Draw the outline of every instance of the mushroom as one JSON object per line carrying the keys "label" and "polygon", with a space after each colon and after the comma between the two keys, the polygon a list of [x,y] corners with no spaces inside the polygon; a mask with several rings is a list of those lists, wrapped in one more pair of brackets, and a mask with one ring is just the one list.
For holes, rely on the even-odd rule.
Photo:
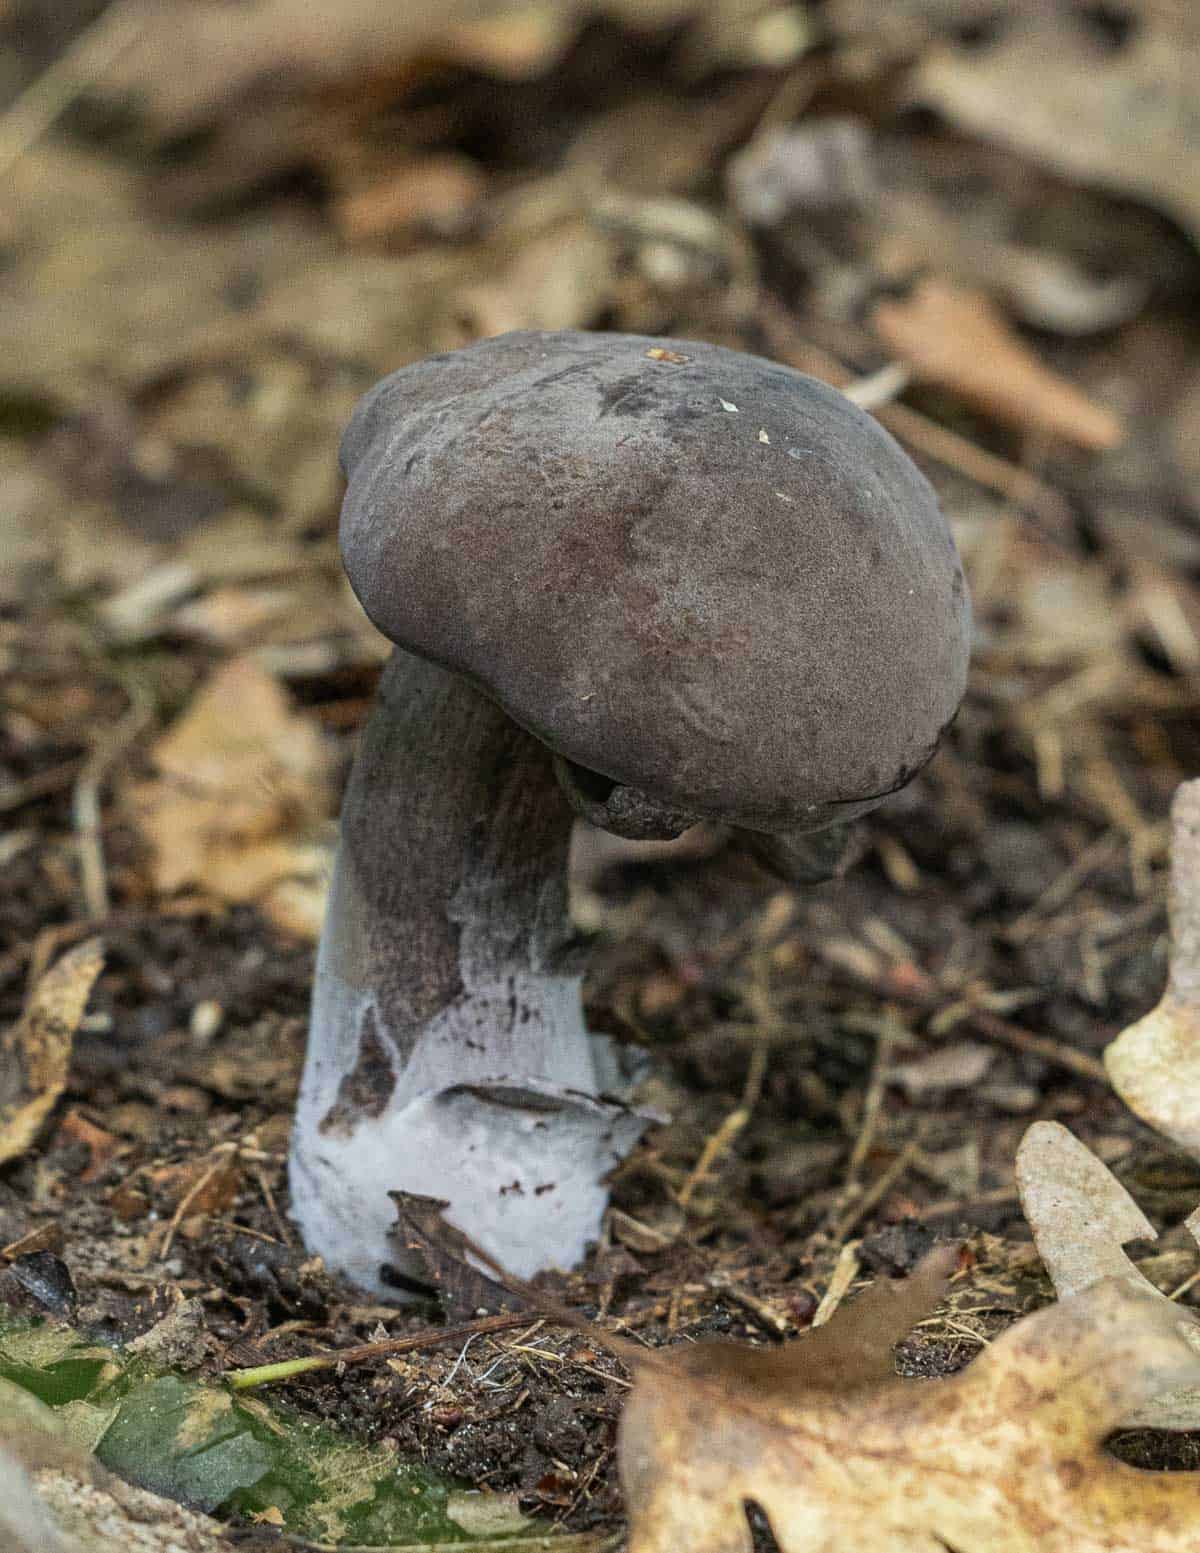
{"label": "mushroom", "polygon": [[393,1188],[444,1198],[449,1219],[520,1276],[578,1262],[601,1225],[607,1173],[631,1148],[648,1121],[616,1100],[613,1062],[583,1024],[579,966],[565,915],[565,867],[573,815],[629,838],[670,838],[704,818],[738,827],[776,867],[811,877],[814,851],[805,838],[873,809],[930,759],[964,692],[970,611],[956,549],[929,484],[888,433],[834,389],[781,365],[705,343],[612,334],[517,332],[413,364],[382,380],[358,406],[343,441],[342,554],[350,581],[371,620],[395,644],[344,800],[341,839],[319,953],[309,1047],[290,1159],[293,1206],[309,1248],[366,1288],[393,1293],[421,1270],[391,1238]]}

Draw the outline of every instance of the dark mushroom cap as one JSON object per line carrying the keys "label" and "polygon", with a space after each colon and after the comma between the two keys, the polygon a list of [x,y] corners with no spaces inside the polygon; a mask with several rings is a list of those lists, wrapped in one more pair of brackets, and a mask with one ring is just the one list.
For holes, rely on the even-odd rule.
{"label": "dark mushroom cap", "polygon": [[602,780],[645,792],[666,806],[767,831],[818,827],[862,811],[904,784],[930,757],[963,696],[968,659],[969,603],[957,553],[931,487],[887,431],[831,387],[768,360],[697,342],[613,334],[517,332],[419,362],[381,381],[358,406],[341,447],[349,486],[342,518],[342,554],[353,587],[375,625],[397,644],[463,673],[552,750]]}

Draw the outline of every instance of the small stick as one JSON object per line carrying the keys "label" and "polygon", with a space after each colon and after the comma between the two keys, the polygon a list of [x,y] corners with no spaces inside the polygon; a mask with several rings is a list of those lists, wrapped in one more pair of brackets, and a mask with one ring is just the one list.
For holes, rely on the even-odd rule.
{"label": "small stick", "polygon": [[887,1194],[909,1169],[917,1152],[916,1141],[909,1140],[895,1160],[850,1207],[836,1225],[832,1235],[835,1243],[846,1238],[856,1226]]}
{"label": "small stick", "polygon": [[384,1356],[391,1356],[438,1346],[445,1342],[462,1342],[476,1336],[531,1326],[531,1312],[523,1311],[496,1314],[454,1326],[427,1329],[409,1336],[366,1343],[324,1353],[250,1367],[224,1371],[223,1378],[234,1390],[247,1390],[290,1379],[299,1375]]}
{"label": "small stick", "polygon": [[769,1335],[778,1339],[788,1336],[792,1329],[792,1322],[768,1303],[742,1287],[732,1278],[726,1275],[714,1274],[707,1279],[709,1288],[724,1299],[739,1306]]}
{"label": "small stick", "polygon": [[1108,1085],[1109,1079],[1103,1063],[1098,1059],[1059,1042],[1019,1027],[986,1010],[972,1007],[967,1015],[969,1022],[983,1035],[1020,1052],[1036,1055],[1083,1078]]}
{"label": "small stick", "polygon": [[855,1241],[843,1245],[829,1283],[819,1303],[810,1325],[814,1329],[827,1323],[832,1317],[860,1271],[858,1252],[859,1242]]}
{"label": "small stick", "polygon": [[145,26],[149,13],[139,0],[116,0],[79,34],[57,59],[17,97],[0,119],[0,175],[9,171],[42,137],[70,105],[135,40]]}
{"label": "small stick", "polygon": [[78,757],[55,765],[21,781],[6,784],[0,788],[0,813],[17,809],[71,785],[79,773],[81,762]]}
{"label": "small stick", "polygon": [[847,1167],[844,1190],[848,1192],[856,1189],[859,1174],[872,1146],[888,1082],[891,1050],[898,1034],[903,1032],[893,1011],[889,1011],[890,1017],[877,1027],[875,1057],[864,1101],[860,1126]]}
{"label": "small stick", "polygon": [[279,1209],[269,1182],[261,1165],[256,1165],[252,1173],[258,1184],[264,1200],[279,1232],[281,1242],[291,1246],[296,1243]]}
{"label": "small stick", "polygon": [[[554,1531],[546,1534],[534,1533],[528,1536],[508,1537],[495,1541],[481,1541],[464,1533],[462,1537],[451,1542],[425,1542],[388,1545],[387,1553],[477,1553],[490,1546],[498,1553],[561,1553],[618,1553],[623,1541],[620,1534],[606,1535],[595,1532],[569,1533]],[[379,1545],[370,1546],[311,1542],[287,1536],[287,1547],[305,1553],[379,1553]]]}
{"label": "small stick", "polygon": [[[714,1166],[727,1151],[750,1120],[751,1108],[743,1103],[727,1114],[718,1127],[706,1140],[696,1164],[677,1194],[678,1206],[688,1208],[697,1190],[706,1181]],[[755,1046],[752,1056],[752,1064],[765,1055],[765,1047]]]}
{"label": "small stick", "polygon": [[237,1144],[223,1144],[217,1146],[213,1162],[180,1200],[169,1223],[162,1247],[159,1252],[159,1261],[167,1260],[175,1235],[189,1208],[211,1182],[221,1168],[228,1164],[231,1157],[236,1154]]}
{"label": "small stick", "polygon": [[876,414],[885,406],[891,403],[902,393],[911,381],[911,371],[905,363],[893,362],[873,373],[848,381],[841,391],[849,400],[870,413]]}
{"label": "small stick", "polygon": [[1006,1206],[1017,1202],[1019,1196],[1015,1183],[993,1189],[969,1198],[943,1199],[920,1209],[916,1217],[923,1222],[930,1219],[951,1217],[960,1214],[965,1216],[977,1210]]}
{"label": "small stick", "polygon": [[72,808],[81,872],[81,880],[86,917],[93,923],[109,916],[111,910],[102,840],[100,800],[101,787],[112,765],[150,720],[153,709],[148,699],[136,689],[129,691],[132,705],[107,738],[98,744],[86,761],[75,786]]}
{"label": "small stick", "polygon": [[[883,1108],[890,1067],[890,1054],[898,1034],[905,1032],[890,1004],[882,1020],[873,1023],[876,1051],[865,1095],[858,1129],[843,1180],[823,1218],[817,1236],[834,1244],[845,1241],[851,1228],[878,1200],[878,1184],[865,1191],[859,1183],[859,1176],[873,1145]],[[915,1146],[910,1144],[900,1156],[905,1169],[915,1155]],[[892,1177],[890,1169],[883,1177],[883,1192],[891,1185]]]}
{"label": "small stick", "polygon": [[1003,930],[1003,936],[1009,943],[1020,943],[1029,939],[1038,929],[1041,919],[1062,907],[1083,884],[1092,871],[1108,863],[1118,856],[1124,843],[1122,836],[1115,830],[1109,829],[1084,849],[1064,871],[1060,873],[1023,914]]}
{"label": "small stick", "polygon": [[86,775],[76,786],[72,807],[72,816],[76,834],[85,916],[93,923],[108,916],[110,907],[106,868],[103,851],[98,779]]}
{"label": "small stick", "polygon": [[748,998],[757,1020],[752,1036],[753,1040],[746,1079],[738,1106],[726,1116],[714,1133],[707,1139],[696,1164],[677,1194],[678,1206],[686,1209],[716,1163],[728,1150],[749,1121],[760,1097],[767,1067],[768,1051],[773,1028],[779,1022],[771,1005],[767,984],[769,977],[765,956],[760,953],[758,959],[758,972]]}
{"label": "small stick", "polygon": [[78,920],[42,929],[33,940],[19,943],[0,957],[0,985],[6,981],[24,966],[26,970],[26,989],[30,992],[60,950],[92,934],[99,928],[109,931],[135,929],[155,917],[218,916],[227,909],[223,903],[199,897],[193,897],[157,903],[152,909],[118,910],[99,922],[88,920]]}

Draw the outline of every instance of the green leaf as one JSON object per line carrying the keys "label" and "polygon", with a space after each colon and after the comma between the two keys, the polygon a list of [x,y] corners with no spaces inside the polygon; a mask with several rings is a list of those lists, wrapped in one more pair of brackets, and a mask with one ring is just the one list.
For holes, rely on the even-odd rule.
{"label": "green leaf", "polygon": [[86,1342],[68,1327],[27,1325],[0,1328],[0,1375],[51,1406],[65,1436],[94,1452],[106,1467],[134,1484],[204,1511],[269,1517],[289,1533],[329,1548],[455,1549],[580,1550],[597,1546],[595,1539],[544,1535],[503,1496],[463,1493],[462,1486],[381,1446],[369,1446],[285,1409],[185,1375],[152,1372],[144,1362]]}
{"label": "green leaf", "polygon": [[29,1325],[25,1327],[0,1328],[0,1376],[31,1392],[49,1406],[56,1407],[91,1396],[104,1381],[119,1372],[112,1351],[82,1340],[70,1327]]}
{"label": "green leaf", "polygon": [[209,1513],[227,1502],[239,1490],[252,1487],[267,1475],[275,1462],[271,1449],[260,1441],[225,1393],[182,1377],[164,1375],[135,1385],[121,1401],[117,1414],[95,1449],[102,1464],[137,1485]]}

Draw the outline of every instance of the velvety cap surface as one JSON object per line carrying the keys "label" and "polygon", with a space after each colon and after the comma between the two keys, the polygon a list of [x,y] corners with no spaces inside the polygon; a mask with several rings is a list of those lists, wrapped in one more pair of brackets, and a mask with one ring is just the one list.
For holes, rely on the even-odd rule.
{"label": "velvety cap surface", "polygon": [[514,333],[408,366],[377,385],[358,406],[341,448],[349,486],[342,519],[342,551],[351,583],[374,623],[397,644],[463,672],[553,750],[601,775],[661,796],[694,812],[768,830],[822,824],[902,785],[931,754],[965,689],[970,612],[959,560],[930,486],[893,438],[835,390],[777,363],[698,342],[588,333]]}

